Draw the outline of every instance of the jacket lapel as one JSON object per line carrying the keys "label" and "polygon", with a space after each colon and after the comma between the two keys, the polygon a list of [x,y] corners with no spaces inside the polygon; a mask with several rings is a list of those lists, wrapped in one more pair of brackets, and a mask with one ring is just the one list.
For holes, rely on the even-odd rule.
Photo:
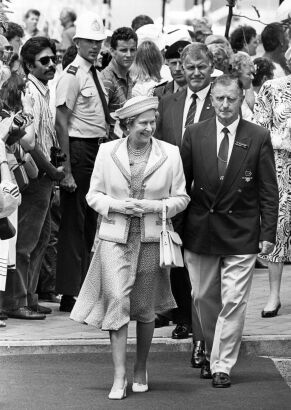
{"label": "jacket lapel", "polygon": [[210,120],[205,129],[204,135],[201,140],[201,156],[205,174],[207,180],[212,189],[216,192],[220,184],[218,175],[217,162],[217,153],[216,122],[215,117]]}
{"label": "jacket lapel", "polygon": [[161,142],[160,141],[155,139],[156,138],[152,138],[152,147],[146,167],[144,173],[143,180],[145,179],[154,172],[165,162],[168,157],[162,146]]}
{"label": "jacket lapel", "polygon": [[174,104],[172,104],[171,119],[173,132],[175,136],[177,146],[181,147],[182,137],[182,133],[183,115],[186,96],[186,89],[181,91],[174,94]]}
{"label": "jacket lapel", "polygon": [[131,175],[129,161],[127,146],[128,136],[127,138],[121,139],[116,145],[113,150],[111,154],[113,160],[121,172],[128,181],[129,183],[131,180]]}
{"label": "jacket lapel", "polygon": [[212,117],[216,115],[215,114],[214,109],[212,105],[210,96],[211,90],[211,88],[210,88],[204,101],[204,102],[201,113],[199,118],[199,122],[202,121],[203,121]]}
{"label": "jacket lapel", "polygon": [[240,120],[237,129],[234,144],[229,162],[224,179],[217,194],[215,202],[216,202],[223,196],[224,192],[228,191],[235,180],[238,174],[249,150],[251,143],[251,135],[248,134],[243,120]]}

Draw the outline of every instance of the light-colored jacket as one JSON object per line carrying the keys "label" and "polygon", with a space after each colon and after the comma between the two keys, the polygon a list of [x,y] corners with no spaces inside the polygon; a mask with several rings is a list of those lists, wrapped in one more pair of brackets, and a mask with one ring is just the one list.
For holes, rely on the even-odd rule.
{"label": "light-colored jacket", "polygon": [[[88,203],[99,215],[100,228],[97,234],[99,238],[120,243],[127,243],[128,234],[130,225],[130,217],[124,214],[110,211],[110,207],[114,208],[115,201],[128,199],[131,195],[131,174],[127,148],[128,138],[101,144],[96,160],[90,183],[90,188],[86,198]],[[151,200],[161,200],[165,199],[167,207],[167,217],[171,218],[185,209],[189,201],[185,188],[185,180],[182,163],[178,147],[156,139],[152,137],[152,148],[144,174],[142,184],[143,198]],[[146,213],[141,218],[141,242],[158,242],[161,230],[161,220],[158,213]],[[168,220],[169,228],[172,229],[171,221]]]}

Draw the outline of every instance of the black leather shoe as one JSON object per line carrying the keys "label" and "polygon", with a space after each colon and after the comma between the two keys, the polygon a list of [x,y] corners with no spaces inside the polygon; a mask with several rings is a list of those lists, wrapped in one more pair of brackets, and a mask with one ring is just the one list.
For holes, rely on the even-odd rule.
{"label": "black leather shoe", "polygon": [[281,303],[279,303],[275,309],[271,311],[264,311],[264,309],[261,313],[262,318],[271,318],[277,316],[278,312],[281,307]]}
{"label": "black leather shoe", "polygon": [[30,306],[31,310],[34,310],[32,311],[37,312],[43,314],[51,314],[52,310],[52,309],[49,308],[41,305],[37,304],[38,305]]}
{"label": "black leather shoe", "polygon": [[13,310],[9,311],[5,311],[5,312],[9,318],[21,319],[30,320],[41,320],[46,318],[46,316],[47,315],[36,312],[34,312],[31,308],[27,307],[20,307],[20,308]]}
{"label": "black leather shoe", "polygon": [[60,306],[59,310],[63,312],[71,312],[74,306],[76,301],[74,297],[69,295],[63,295],[61,299]]}
{"label": "black leather shoe", "polygon": [[210,368],[210,362],[206,359],[205,359],[202,365],[200,373],[200,378],[205,379],[212,379],[212,376]]}
{"label": "black leather shoe", "polygon": [[228,374],[222,372],[218,372],[213,374],[212,386],[218,388],[226,388],[231,386],[231,382],[230,377]]}
{"label": "black leather shoe", "polygon": [[159,327],[169,326],[169,319],[166,317],[161,315],[157,315],[157,317],[155,319],[155,328],[161,328]]}
{"label": "black leather shoe", "polygon": [[201,368],[203,363],[205,359],[205,342],[203,341],[194,341],[194,344],[191,359],[191,364],[193,368]]}
{"label": "black leather shoe", "polygon": [[190,327],[189,325],[185,324],[182,325],[178,324],[177,325],[173,331],[172,332],[172,338],[175,339],[185,339],[189,337]]}

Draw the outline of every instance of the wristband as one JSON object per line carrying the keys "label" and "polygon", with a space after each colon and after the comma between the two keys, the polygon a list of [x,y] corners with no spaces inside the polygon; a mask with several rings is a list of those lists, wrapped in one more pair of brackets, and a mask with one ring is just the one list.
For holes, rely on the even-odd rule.
{"label": "wristband", "polygon": [[4,160],[0,162],[0,166],[4,163],[6,163],[8,166],[8,161],[6,160]]}

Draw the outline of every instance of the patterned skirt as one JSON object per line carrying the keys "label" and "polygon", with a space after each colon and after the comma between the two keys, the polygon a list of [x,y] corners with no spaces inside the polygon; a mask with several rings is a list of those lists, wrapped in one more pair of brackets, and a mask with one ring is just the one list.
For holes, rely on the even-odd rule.
{"label": "patterned skirt", "polygon": [[275,249],[271,254],[263,258],[273,262],[282,262],[291,261],[290,231],[291,215],[291,153],[285,150],[280,150],[274,149],[278,187],[279,189],[279,212],[277,228]]}
{"label": "patterned skirt", "polygon": [[89,324],[105,330],[118,330],[132,319],[147,323],[153,321],[156,313],[175,308],[176,304],[171,292],[169,270],[164,270],[159,267],[159,243],[141,243],[140,232],[134,232],[130,231],[127,244],[121,244],[103,240],[99,240],[89,269],[77,300],[71,314],[70,318],[76,321]]}

